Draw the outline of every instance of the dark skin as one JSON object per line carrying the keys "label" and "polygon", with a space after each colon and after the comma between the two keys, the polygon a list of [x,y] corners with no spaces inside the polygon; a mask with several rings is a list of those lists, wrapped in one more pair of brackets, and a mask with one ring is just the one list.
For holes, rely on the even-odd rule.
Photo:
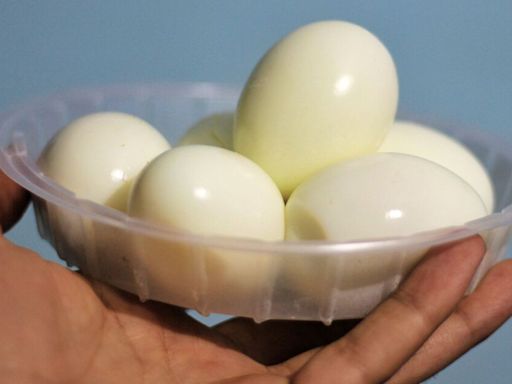
{"label": "dark skin", "polygon": [[[247,319],[233,319],[211,329],[194,320],[179,308],[154,302],[141,304],[136,298],[45,260],[30,250],[17,246],[0,236],[0,379],[0,383],[145,383],[234,383],[238,384],[311,383],[415,383],[430,377],[486,338],[512,315],[512,260],[503,261],[490,270],[475,292],[466,297],[464,293],[484,253],[484,243],[479,236],[430,251],[394,294],[362,321],[338,321],[329,327],[313,322],[271,321],[258,325]],[[11,227],[23,212],[29,196],[0,172],[0,224],[4,231]]]}

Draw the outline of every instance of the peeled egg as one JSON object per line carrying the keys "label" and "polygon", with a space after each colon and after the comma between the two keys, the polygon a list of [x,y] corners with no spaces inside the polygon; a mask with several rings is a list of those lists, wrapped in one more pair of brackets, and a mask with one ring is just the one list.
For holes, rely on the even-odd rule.
{"label": "peeled egg", "polygon": [[487,213],[492,213],[494,208],[494,196],[493,185],[487,172],[480,162],[471,151],[461,143],[450,137],[436,130],[417,123],[404,121],[395,122],[380,148],[378,152],[392,152],[408,154],[418,156],[427,159],[443,166],[451,170],[469,183],[480,195],[487,209]]}
{"label": "peeled egg", "polygon": [[340,21],[325,21],[306,25],[288,35],[271,48],[255,67],[242,92],[235,115],[233,137],[235,150],[255,161],[274,179],[284,196],[288,196],[297,185],[317,171],[341,160],[376,151],[382,142],[392,124],[396,112],[398,97],[398,83],[396,69],[391,56],[383,44],[372,34],[360,26]]}
{"label": "peeled egg", "polygon": [[[131,194],[129,213],[134,216],[172,228],[198,234],[272,241],[279,241],[284,239],[284,202],[278,189],[270,177],[256,164],[237,153],[214,146],[192,145],[175,148],[159,156],[143,171],[135,184]],[[138,241],[138,264],[145,272],[152,296],[163,299],[172,297],[175,304],[198,308],[204,311],[210,296],[217,297],[218,310],[231,308],[233,300],[238,301],[248,300],[249,306],[253,297],[259,297],[266,281],[273,278],[276,270],[276,262],[267,254],[258,254],[235,249],[227,249],[184,242],[173,242],[162,239],[141,237]]]}
{"label": "peeled egg", "polygon": [[286,238],[290,240],[324,240],[347,241],[411,235],[418,232],[459,225],[486,215],[487,210],[478,193],[464,180],[446,168],[425,159],[410,155],[391,153],[378,153],[331,166],[315,175],[299,186],[291,196],[286,205],[286,215],[287,225]]}
{"label": "peeled egg", "polygon": [[90,200],[122,211],[126,211],[129,190],[134,179],[146,164],[162,152],[170,148],[169,143],[159,132],[146,122],[139,118],[131,115],[115,112],[103,112],[84,116],[73,121],[55,135],[45,148],[39,160],[39,165],[44,173],[64,187],[75,193],[77,197]]}
{"label": "peeled egg", "polygon": [[130,198],[129,213],[134,216],[198,234],[248,238],[272,241],[282,240],[284,235],[284,203],[279,191],[269,176],[256,164],[239,154],[222,148],[200,145],[190,145],[176,148],[166,152],[151,162],[141,174],[134,185]]}
{"label": "peeled egg", "polygon": [[191,145],[209,145],[229,149],[233,149],[232,138],[232,134],[234,114],[231,112],[226,112],[224,113],[219,113],[205,117],[188,129],[184,136],[178,141],[178,146]]}

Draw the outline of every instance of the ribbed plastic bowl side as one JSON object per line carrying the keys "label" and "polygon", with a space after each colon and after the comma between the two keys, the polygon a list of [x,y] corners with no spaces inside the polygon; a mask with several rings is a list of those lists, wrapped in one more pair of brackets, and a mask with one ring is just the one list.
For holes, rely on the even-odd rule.
{"label": "ribbed plastic bowl side", "polygon": [[495,262],[503,257],[511,236],[512,204],[512,155],[503,141],[493,139],[482,133],[453,129],[447,131],[461,140],[477,154],[489,171],[495,185],[498,213],[461,227],[399,239],[340,244],[332,243],[280,243],[272,244],[233,239],[208,238],[171,232],[142,223],[110,209],[79,199],[44,176],[37,167],[36,161],[42,149],[55,132],[76,117],[97,111],[114,110],[135,114],[152,123],[173,143],[192,124],[205,115],[235,109],[238,92],[236,88],[202,84],[127,85],[71,91],[55,95],[29,103],[0,116],[0,166],[8,175],[33,193],[39,231],[55,248],[60,257],[82,269],[86,274],[138,295],[142,299],[152,299],[199,310],[203,313],[216,312],[250,317],[260,321],[271,319],[296,319],[321,320],[327,323],[334,319],[362,317],[393,291],[408,272],[431,247],[479,233],[486,239],[487,253],[475,279],[474,285]]}

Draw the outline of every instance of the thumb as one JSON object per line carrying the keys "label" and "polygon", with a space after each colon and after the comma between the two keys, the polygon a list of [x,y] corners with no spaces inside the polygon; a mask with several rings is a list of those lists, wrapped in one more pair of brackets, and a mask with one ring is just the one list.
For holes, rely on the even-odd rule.
{"label": "thumb", "polygon": [[18,185],[7,176],[4,172],[0,170],[0,234],[7,231],[17,222],[24,212],[28,205],[29,199],[29,193]]}

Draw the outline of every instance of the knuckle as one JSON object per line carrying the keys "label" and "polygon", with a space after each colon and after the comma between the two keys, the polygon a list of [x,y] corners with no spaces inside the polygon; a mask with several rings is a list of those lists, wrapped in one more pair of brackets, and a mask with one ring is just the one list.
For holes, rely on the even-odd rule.
{"label": "knuckle", "polygon": [[414,325],[414,326],[423,330],[427,330],[438,324],[430,313],[428,308],[422,304],[421,299],[414,293],[404,288],[400,288],[391,295],[390,299],[395,305],[399,306],[402,313],[409,318],[409,323]]}

